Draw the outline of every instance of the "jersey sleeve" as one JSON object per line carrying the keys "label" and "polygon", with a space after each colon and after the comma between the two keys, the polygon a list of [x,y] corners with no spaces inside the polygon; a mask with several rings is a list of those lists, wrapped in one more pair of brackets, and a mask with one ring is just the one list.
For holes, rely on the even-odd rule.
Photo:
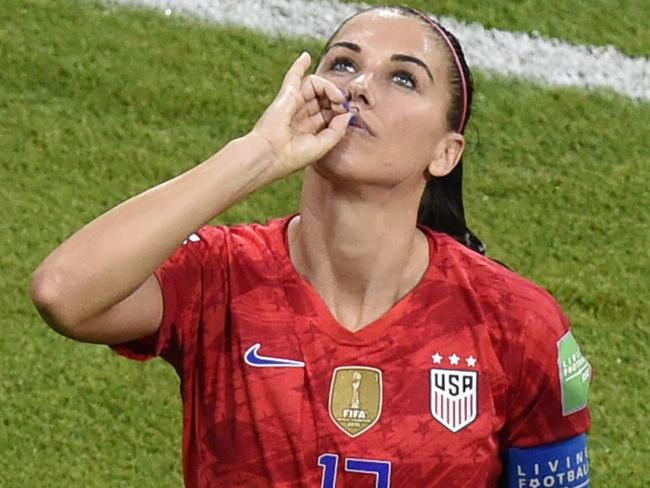
{"label": "jersey sleeve", "polygon": [[582,353],[570,329],[569,321],[557,303],[549,293],[545,292],[523,316],[512,362],[516,366],[513,370],[508,412],[505,431],[505,448],[538,446],[568,439],[587,432],[591,424],[587,401],[592,374],[591,366]]}
{"label": "jersey sleeve", "polygon": [[[160,326],[157,331],[147,336],[124,343],[110,346],[112,350],[123,356],[134,360],[143,361],[156,357],[161,357],[174,366],[178,372],[182,368],[184,360],[195,343],[200,326],[206,315],[214,315],[225,308],[225,291],[227,287],[226,265],[223,263],[227,260],[225,240],[226,228],[205,226],[197,232],[189,236],[177,250],[161,265],[153,272],[161,288],[163,300],[163,314]],[[218,327],[220,317],[212,317],[211,325]]]}

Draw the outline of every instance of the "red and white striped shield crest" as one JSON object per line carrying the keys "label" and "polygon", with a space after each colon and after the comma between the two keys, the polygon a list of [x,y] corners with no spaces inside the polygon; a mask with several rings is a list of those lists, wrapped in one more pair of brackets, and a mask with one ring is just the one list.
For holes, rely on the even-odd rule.
{"label": "red and white striped shield crest", "polygon": [[434,418],[452,432],[457,432],[472,423],[477,418],[478,375],[477,371],[471,371],[436,369],[431,369],[431,412]]}

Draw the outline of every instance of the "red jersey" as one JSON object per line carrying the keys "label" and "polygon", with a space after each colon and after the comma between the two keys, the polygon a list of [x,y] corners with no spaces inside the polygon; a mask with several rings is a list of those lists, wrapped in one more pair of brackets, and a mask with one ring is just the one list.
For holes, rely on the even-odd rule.
{"label": "red jersey", "polygon": [[155,334],[112,348],[122,355],[141,361],[159,355],[174,366],[180,378],[183,406],[183,468],[186,487],[338,487],[496,487],[502,472],[501,456],[507,448],[540,445],[583,434],[591,426],[588,410],[564,391],[566,380],[581,374],[583,382],[590,380],[590,369],[577,350],[570,363],[559,359],[560,344],[569,336],[567,319],[548,292],[447,236],[422,227],[430,245],[430,264],[419,284],[378,320],[353,333],[338,323],[314,289],[296,271],[288,254],[287,229],[289,216],[263,225],[205,226],[191,236],[155,273],[163,292],[164,310],[161,326]]}

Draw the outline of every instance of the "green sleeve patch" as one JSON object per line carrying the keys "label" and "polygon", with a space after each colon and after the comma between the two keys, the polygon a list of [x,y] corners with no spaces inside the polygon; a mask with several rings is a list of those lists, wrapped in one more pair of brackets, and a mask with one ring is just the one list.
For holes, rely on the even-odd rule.
{"label": "green sleeve patch", "polygon": [[591,378],[591,366],[581,352],[577,342],[570,330],[557,342],[559,375],[561,388],[562,402],[562,411],[565,417],[587,407],[588,394]]}

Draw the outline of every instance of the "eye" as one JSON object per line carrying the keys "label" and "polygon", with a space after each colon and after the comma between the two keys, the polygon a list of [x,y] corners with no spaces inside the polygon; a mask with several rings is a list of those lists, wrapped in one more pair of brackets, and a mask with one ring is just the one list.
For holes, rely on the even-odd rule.
{"label": "eye", "polygon": [[334,71],[353,72],[356,68],[354,62],[348,58],[344,57],[338,57],[330,64],[330,69]]}
{"label": "eye", "polygon": [[410,89],[414,89],[417,88],[417,82],[414,76],[409,73],[410,72],[404,71],[398,71],[393,74],[392,79],[396,81],[398,84]]}

